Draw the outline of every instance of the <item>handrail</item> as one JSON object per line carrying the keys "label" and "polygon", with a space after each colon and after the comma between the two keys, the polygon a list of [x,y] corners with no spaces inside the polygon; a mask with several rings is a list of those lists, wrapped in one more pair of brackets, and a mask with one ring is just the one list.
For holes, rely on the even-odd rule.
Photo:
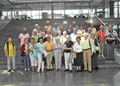
{"label": "handrail", "polygon": [[103,26],[107,27],[99,17],[96,16],[98,15],[93,14],[102,24]]}
{"label": "handrail", "polygon": [[0,29],[1,30],[13,20],[8,21],[5,25],[3,25]]}

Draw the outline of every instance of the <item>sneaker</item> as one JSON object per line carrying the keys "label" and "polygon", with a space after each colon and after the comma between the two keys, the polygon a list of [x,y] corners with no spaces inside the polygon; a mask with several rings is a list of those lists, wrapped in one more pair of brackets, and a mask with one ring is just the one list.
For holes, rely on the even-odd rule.
{"label": "sneaker", "polygon": [[41,70],[37,70],[38,74],[40,71]]}
{"label": "sneaker", "polygon": [[101,56],[104,57],[104,55]]}
{"label": "sneaker", "polygon": [[28,67],[28,72],[30,70]]}
{"label": "sneaker", "polygon": [[101,55],[98,55],[98,57],[101,57]]}
{"label": "sneaker", "polygon": [[8,72],[11,72],[11,70],[8,70]]}
{"label": "sneaker", "polygon": [[17,70],[13,69],[14,72]]}
{"label": "sneaker", "polygon": [[25,68],[24,70],[26,71],[28,69]]}
{"label": "sneaker", "polygon": [[44,69],[40,70],[43,72],[44,72]]}

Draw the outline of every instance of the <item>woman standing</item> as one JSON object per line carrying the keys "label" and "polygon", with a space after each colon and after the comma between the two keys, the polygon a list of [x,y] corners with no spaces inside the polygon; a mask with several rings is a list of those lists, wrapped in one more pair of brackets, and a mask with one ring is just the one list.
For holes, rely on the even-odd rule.
{"label": "woman standing", "polygon": [[[70,59],[71,50],[73,49],[73,43],[70,39],[70,36],[68,34],[66,37],[67,40],[64,44],[64,49],[65,63],[65,71],[69,71],[72,72],[72,61],[71,60],[73,59]],[[69,62],[69,60],[70,60],[70,61]]]}
{"label": "woman standing", "polygon": [[34,55],[35,52],[34,51],[36,48],[34,41],[34,39],[32,38],[30,39],[29,48],[29,54],[31,63],[32,69],[33,72],[35,68],[37,71],[37,60],[35,56]]}
{"label": "woman standing", "polygon": [[37,43],[39,38],[38,33],[38,32],[35,28],[33,31],[33,36],[32,34],[31,38],[34,38],[35,45]]}
{"label": "woman standing", "polygon": [[81,31],[83,35],[86,31],[83,29],[83,26],[81,24],[78,30],[77,29],[78,32]]}
{"label": "woman standing", "polygon": [[77,72],[80,71],[81,71],[81,67],[83,64],[83,58],[82,45],[81,46],[80,39],[81,41],[80,37],[77,37],[76,39],[76,43],[74,45],[74,53],[76,57],[75,62],[75,64]]}
{"label": "woman standing", "polygon": [[98,55],[104,57],[104,48],[105,38],[105,34],[104,27],[102,26],[100,26],[100,29],[97,33],[98,39],[100,44],[101,54],[102,55]]}
{"label": "woman standing", "polygon": [[21,50],[23,52],[24,60],[24,66],[26,72],[26,70],[30,70],[29,67],[29,51],[28,53],[29,45],[28,38],[25,38],[24,42],[26,42],[22,45]]}
{"label": "woman standing", "polygon": [[72,25],[69,25],[69,28],[67,30],[67,34],[70,35],[72,34],[70,33],[73,33]]}
{"label": "woman standing", "polygon": [[44,61],[45,51],[46,53],[45,48],[45,43],[43,43],[43,38],[41,36],[39,39],[39,43],[37,43],[37,47],[38,55],[38,72],[40,72],[40,68],[43,73],[44,70]]}
{"label": "woman standing", "polygon": [[57,71],[61,69],[61,62],[62,50],[62,46],[58,37],[56,37],[55,40],[56,41],[53,47],[54,54],[55,58],[56,69]]}

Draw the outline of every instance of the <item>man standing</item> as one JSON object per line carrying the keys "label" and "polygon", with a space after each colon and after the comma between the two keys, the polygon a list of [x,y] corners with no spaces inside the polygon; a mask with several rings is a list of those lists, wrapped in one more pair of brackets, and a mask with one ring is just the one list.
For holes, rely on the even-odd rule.
{"label": "man standing", "polygon": [[84,40],[81,41],[81,43],[83,50],[83,54],[84,62],[83,60],[84,64],[84,69],[86,72],[87,68],[87,63],[88,65],[88,70],[91,74],[92,70],[91,63],[91,55],[93,55],[93,41],[88,38],[88,33],[85,33],[84,36]]}
{"label": "man standing", "polygon": [[52,32],[52,28],[53,28],[51,24],[50,25],[50,21],[46,21],[46,26],[43,27],[51,30],[49,31]]}
{"label": "man standing", "polygon": [[77,31],[77,29],[75,28],[73,28],[73,33],[70,35],[71,39],[71,40],[74,44],[76,41],[76,37],[78,36]]}
{"label": "man standing", "polygon": [[53,51],[53,43],[50,38],[50,36],[47,36],[47,41],[45,43],[47,54],[48,52],[47,59],[47,68],[48,70],[53,69],[52,63]]}
{"label": "man standing", "polygon": [[79,27],[76,23],[76,21],[73,21],[72,24],[72,28],[76,28],[78,31]]}
{"label": "man standing", "polygon": [[7,64],[8,72],[11,72],[11,61],[12,59],[12,63],[13,71],[15,71],[15,63],[16,51],[16,47],[14,43],[12,43],[12,39],[10,38],[8,38],[8,42],[4,44],[6,45],[4,47],[5,57],[7,57]]}
{"label": "man standing", "polygon": [[54,26],[52,30],[52,31],[56,33],[56,36],[59,30],[59,27],[57,23],[55,21]]}
{"label": "man standing", "polygon": [[118,36],[118,35],[116,31],[112,29],[112,25],[110,25],[109,24],[108,29],[106,32],[105,37],[106,35],[107,47],[107,59],[111,59],[114,60],[114,51],[116,39]]}
{"label": "man standing", "polygon": [[[22,33],[19,34],[19,42],[21,47],[24,43],[24,39],[26,38],[30,38],[30,36],[27,32],[27,29],[25,28],[23,28]],[[22,52],[21,50],[21,56],[23,57]],[[22,60],[23,63],[23,58]]]}
{"label": "man standing", "polygon": [[100,22],[101,21],[97,20],[97,24],[95,26],[96,30],[98,31],[101,25],[100,26]]}

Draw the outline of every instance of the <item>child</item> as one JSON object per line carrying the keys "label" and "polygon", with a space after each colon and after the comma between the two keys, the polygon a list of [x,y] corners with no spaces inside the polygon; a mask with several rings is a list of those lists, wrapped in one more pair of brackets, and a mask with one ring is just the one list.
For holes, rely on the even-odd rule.
{"label": "child", "polygon": [[29,51],[28,53],[29,46],[28,48],[29,45],[28,38],[25,38],[24,42],[26,42],[22,45],[21,50],[24,55],[24,65],[25,71],[28,70],[29,71],[30,70],[29,67]]}
{"label": "child", "polygon": [[12,37],[11,39],[9,36],[8,41],[9,42],[5,43],[4,49],[5,55],[6,58],[7,56],[7,64],[8,72],[11,72],[11,59],[12,61],[13,71],[15,71],[15,63],[16,51],[16,47],[14,43],[12,43]]}

